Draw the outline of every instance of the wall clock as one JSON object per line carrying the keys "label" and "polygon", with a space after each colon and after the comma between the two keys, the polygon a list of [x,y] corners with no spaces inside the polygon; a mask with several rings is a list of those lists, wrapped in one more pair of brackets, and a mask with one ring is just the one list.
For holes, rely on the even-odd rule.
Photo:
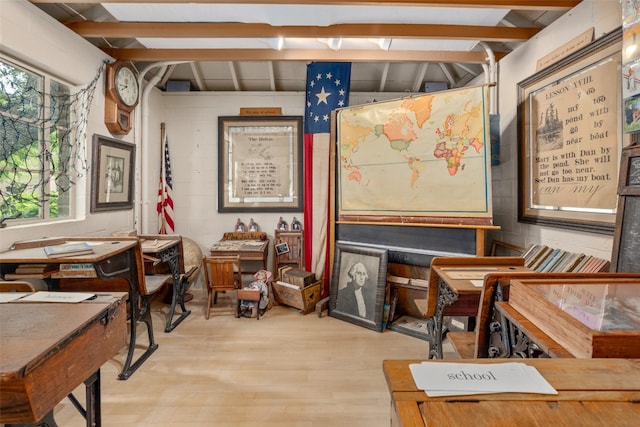
{"label": "wall clock", "polygon": [[139,100],[139,87],[137,78],[137,74],[133,67],[124,61],[118,61],[106,65],[105,84],[105,124],[107,128],[112,134],[121,135],[128,134],[132,127],[133,123],[133,112]]}

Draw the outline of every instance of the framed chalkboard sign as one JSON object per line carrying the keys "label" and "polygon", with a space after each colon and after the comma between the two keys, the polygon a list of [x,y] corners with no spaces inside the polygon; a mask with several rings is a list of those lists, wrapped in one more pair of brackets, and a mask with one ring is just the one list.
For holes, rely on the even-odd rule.
{"label": "framed chalkboard sign", "polygon": [[621,155],[620,174],[618,185],[618,195],[625,196],[631,195],[640,196],[640,145],[635,145],[624,148]]}
{"label": "framed chalkboard sign", "polygon": [[612,271],[621,272],[640,272],[640,152],[640,145],[628,146],[622,150],[620,170],[618,185],[618,200],[611,267]]}

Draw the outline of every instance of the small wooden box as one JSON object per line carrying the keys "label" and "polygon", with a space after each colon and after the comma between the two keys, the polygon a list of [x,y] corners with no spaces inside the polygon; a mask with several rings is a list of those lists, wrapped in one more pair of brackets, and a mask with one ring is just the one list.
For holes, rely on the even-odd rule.
{"label": "small wooden box", "polygon": [[302,288],[287,283],[277,282],[272,282],[272,287],[275,298],[279,303],[300,309],[302,314],[306,314],[314,310],[315,310],[315,304],[320,300],[322,292],[322,281],[318,281],[306,287]]}
{"label": "small wooden box", "polygon": [[509,303],[537,327],[576,357],[581,358],[640,358],[640,316],[636,308],[640,301],[640,275],[638,279],[545,279],[513,280],[510,288]]}

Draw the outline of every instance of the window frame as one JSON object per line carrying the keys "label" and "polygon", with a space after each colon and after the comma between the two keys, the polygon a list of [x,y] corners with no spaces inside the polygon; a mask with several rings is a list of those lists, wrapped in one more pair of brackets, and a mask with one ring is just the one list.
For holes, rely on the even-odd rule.
{"label": "window frame", "polygon": [[[54,115],[51,110],[53,89],[56,85],[61,89],[65,91],[69,98],[73,97],[77,89],[76,86],[45,71],[29,65],[6,55],[0,54],[0,62],[8,66],[33,76],[38,80],[38,91],[44,94],[38,107],[39,115],[35,123],[31,118],[19,119],[21,123],[31,126],[35,124],[38,128],[38,137],[41,144],[39,151],[39,158],[40,168],[37,172],[43,176],[37,185],[39,201],[38,215],[34,217],[22,217],[6,220],[7,225],[30,225],[42,224],[73,220],[77,218],[77,198],[80,190],[76,184],[70,184],[68,191],[58,191],[58,216],[52,216],[50,198],[44,196],[51,193],[51,187],[55,182],[55,178],[51,178],[51,160],[47,159],[45,153],[50,152],[52,144],[51,133],[57,129],[59,137],[64,134],[66,150],[71,151],[75,143],[74,136],[70,131],[75,116],[72,108],[66,107],[66,119],[60,120],[54,124],[51,119]],[[63,145],[59,144],[58,149],[55,156],[61,157],[63,152]],[[67,166],[72,167],[74,161],[72,157]],[[64,205],[59,204],[61,200],[67,201]],[[58,116],[61,114],[59,110],[54,116]],[[0,116],[7,113],[0,111]],[[61,126],[61,124],[66,122],[67,126]]]}

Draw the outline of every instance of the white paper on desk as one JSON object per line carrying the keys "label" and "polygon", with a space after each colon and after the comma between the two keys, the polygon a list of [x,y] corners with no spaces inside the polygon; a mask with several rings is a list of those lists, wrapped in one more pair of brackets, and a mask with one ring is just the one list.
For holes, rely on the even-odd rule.
{"label": "white paper on desk", "polygon": [[18,300],[27,295],[28,295],[28,293],[22,292],[0,292],[0,303],[6,303]]}
{"label": "white paper on desk", "polygon": [[95,298],[95,294],[91,293],[63,292],[38,291],[20,299],[19,302],[42,302],[65,303],[76,303],[93,298]]}
{"label": "white paper on desk", "polygon": [[146,247],[154,247],[158,246],[159,242],[158,239],[153,239],[155,240],[145,240],[141,243],[143,248]]}
{"label": "white paper on desk", "polygon": [[448,396],[478,394],[517,392],[521,393],[557,394],[556,390],[544,379],[536,369],[525,364],[512,362],[479,364],[467,363],[425,362],[419,364],[413,364],[409,365],[414,381],[419,389],[424,390],[428,396]]}
{"label": "white paper on desk", "polygon": [[483,280],[485,276],[491,273],[491,271],[479,270],[477,271],[449,271],[446,273],[449,278],[455,280]]}
{"label": "white paper on desk", "polygon": [[471,284],[475,287],[483,287],[484,283],[484,280],[470,280]]}
{"label": "white paper on desk", "polygon": [[143,251],[146,249],[148,250],[157,249],[163,249],[172,245],[175,243],[175,240],[165,239],[160,240],[156,239],[154,240],[146,240],[141,243]]}

